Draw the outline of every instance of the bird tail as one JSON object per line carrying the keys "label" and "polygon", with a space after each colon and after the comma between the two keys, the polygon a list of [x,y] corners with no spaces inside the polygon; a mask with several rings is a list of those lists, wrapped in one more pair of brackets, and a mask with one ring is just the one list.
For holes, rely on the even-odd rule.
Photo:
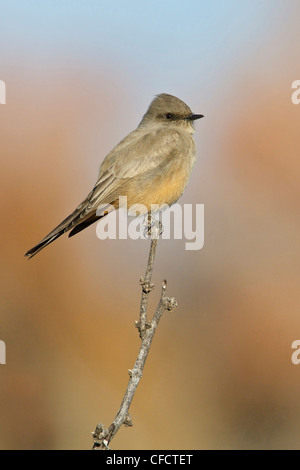
{"label": "bird tail", "polygon": [[113,206],[109,204],[107,210],[103,208],[102,214],[98,215],[96,209],[88,208],[88,198],[81,203],[73,213],[65,219],[53,230],[36,245],[32,248],[26,252],[25,256],[29,259],[33,257],[43,249],[62,235],[67,232],[71,230],[69,237],[71,237],[78,233],[87,227],[106,215],[111,211]]}
{"label": "bird tail", "polygon": [[70,230],[75,225],[75,221],[80,217],[80,212],[76,209],[72,214],[65,219],[54,229],[36,245],[32,248],[26,252],[25,256],[29,259],[31,258],[39,252],[66,232]]}
{"label": "bird tail", "polygon": [[29,259],[36,255],[38,253],[44,248],[62,235],[64,235],[63,234],[65,230],[61,230],[61,231],[54,235],[50,237],[48,236],[46,237],[40,242],[32,248],[25,253],[25,256]]}
{"label": "bird tail", "polygon": [[31,258],[43,249],[66,232],[72,229],[76,225],[81,223],[95,213],[93,212],[88,214],[85,210],[87,206],[88,202],[89,195],[75,210],[35,246],[26,252],[25,256],[29,259]]}

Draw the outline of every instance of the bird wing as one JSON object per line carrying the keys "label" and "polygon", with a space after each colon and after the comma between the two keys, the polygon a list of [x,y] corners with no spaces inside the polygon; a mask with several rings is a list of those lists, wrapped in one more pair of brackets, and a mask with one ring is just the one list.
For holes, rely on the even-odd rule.
{"label": "bird wing", "polygon": [[121,189],[129,179],[156,169],[161,165],[172,158],[175,150],[178,151],[178,145],[180,138],[180,133],[175,129],[160,129],[144,132],[140,128],[130,134],[113,149],[107,156],[100,167],[99,176],[89,198],[89,202],[85,210],[90,210],[103,203],[111,203],[111,196],[114,195],[116,190],[122,195]]}
{"label": "bird wing", "polygon": [[97,214],[97,209],[100,204],[113,204],[115,200],[122,194],[122,189],[131,178],[157,169],[171,159],[175,150],[178,152],[178,144],[180,140],[180,133],[175,129],[161,129],[150,131],[143,131],[140,127],[130,134],[124,139],[107,155],[100,168],[98,179],[93,189],[82,203],[64,220],[35,246],[26,253],[29,259],[64,233],[72,230],[68,236],[72,236],[100,218]]}

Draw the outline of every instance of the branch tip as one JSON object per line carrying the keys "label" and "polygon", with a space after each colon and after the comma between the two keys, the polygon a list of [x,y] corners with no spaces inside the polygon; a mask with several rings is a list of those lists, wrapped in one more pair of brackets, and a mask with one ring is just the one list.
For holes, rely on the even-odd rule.
{"label": "branch tip", "polygon": [[166,310],[171,311],[175,309],[178,305],[176,300],[173,296],[173,298],[166,297],[163,302],[164,302],[164,306]]}

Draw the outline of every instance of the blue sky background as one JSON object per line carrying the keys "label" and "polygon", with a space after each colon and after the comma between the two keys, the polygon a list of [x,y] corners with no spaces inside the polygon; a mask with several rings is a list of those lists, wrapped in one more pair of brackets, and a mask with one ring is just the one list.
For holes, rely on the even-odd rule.
{"label": "blue sky background", "polygon": [[[299,67],[297,44],[299,32],[297,13],[298,0],[225,0],[213,0],[209,2],[201,0],[180,1],[94,0],[83,1],[75,0],[11,0],[0,2],[0,79],[7,81],[7,99],[15,94],[11,77],[15,80],[15,87],[20,88],[24,82],[35,84],[37,107],[39,103],[38,89],[44,82],[45,92],[51,93],[51,86],[63,81],[72,74],[75,82],[78,73],[79,87],[86,88],[97,98],[92,82],[97,80],[99,92],[109,83],[118,90],[121,110],[125,106],[132,115],[127,123],[120,113],[120,123],[116,121],[115,126],[120,125],[121,136],[138,123],[144,111],[155,94],[165,92],[173,94],[184,100],[196,111],[215,118],[208,121],[216,125],[224,110],[229,115],[242,101],[236,90],[247,89],[247,94],[255,97],[257,82],[267,85],[271,82],[278,81],[278,85],[289,89]],[[226,131],[223,118],[219,129]],[[279,78],[284,74],[285,84]],[[288,67],[283,66],[288,60]]]}
{"label": "blue sky background", "polygon": [[288,12],[293,1],[247,0],[241,2],[237,0],[214,1],[192,0],[184,3],[180,0],[155,1],[119,0],[102,1],[90,0],[86,1],[70,0],[39,1],[33,0],[1,1],[0,36],[2,54],[13,54],[16,59],[19,54],[39,63],[39,67],[49,67],[60,60],[67,60],[85,63],[92,62],[95,68],[101,69],[109,63],[115,72],[127,70],[128,76],[135,86],[140,87],[147,85],[155,90],[171,86],[191,86],[197,81],[202,83],[231,68],[248,52],[259,47],[260,43],[273,32],[278,32],[280,23]]}

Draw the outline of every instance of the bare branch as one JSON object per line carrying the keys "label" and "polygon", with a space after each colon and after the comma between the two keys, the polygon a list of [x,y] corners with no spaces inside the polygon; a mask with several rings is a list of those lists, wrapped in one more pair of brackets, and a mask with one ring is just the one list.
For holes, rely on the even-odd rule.
{"label": "bare branch", "polygon": [[140,320],[134,324],[138,329],[141,340],[141,344],[138,356],[133,368],[129,370],[129,381],[120,407],[113,422],[108,429],[104,428],[101,424],[98,424],[93,435],[94,442],[93,447],[94,450],[108,450],[110,442],[123,424],[127,426],[132,426],[132,422],[129,413],[129,409],[136,391],[139,382],[142,377],[145,364],[156,329],[163,313],[166,310],[170,311],[177,307],[177,303],[175,298],[168,298],[166,294],[167,281],[163,281],[160,298],[157,308],[150,322],[149,323],[147,311],[149,293],[153,290],[154,286],[151,282],[154,262],[157,246],[158,238],[162,230],[161,224],[148,219],[148,230],[151,234],[151,240],[150,249],[145,277],[139,281],[142,287],[142,292],[140,308]]}

